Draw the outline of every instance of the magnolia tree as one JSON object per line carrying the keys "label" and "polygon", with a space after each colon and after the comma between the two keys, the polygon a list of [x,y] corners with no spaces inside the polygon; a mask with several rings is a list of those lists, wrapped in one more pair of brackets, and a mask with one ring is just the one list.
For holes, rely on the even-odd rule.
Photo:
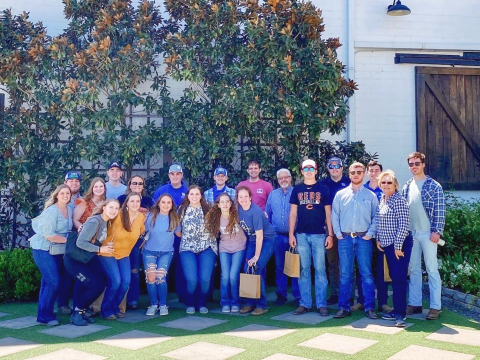
{"label": "magnolia tree", "polygon": [[348,108],[347,101],[356,89],[356,84],[344,77],[344,67],[337,57],[336,51],[341,45],[338,39],[322,39],[324,27],[321,11],[308,1],[271,0],[261,3],[255,0],[239,1],[166,0],[166,5],[170,15],[169,30],[165,43],[167,71],[172,78],[192,83],[180,98],[169,103],[170,118],[169,129],[171,135],[166,138],[166,144],[174,157],[183,162],[200,181],[205,179],[205,168],[212,169],[219,164],[230,166],[236,176],[242,176],[234,169],[243,168],[248,158],[260,159],[268,177],[272,177],[276,169],[284,165],[298,172],[301,160],[307,156],[324,164],[327,157],[336,154],[349,161],[358,160],[365,161],[368,156],[362,143],[331,142],[322,138],[323,133],[338,134],[345,129]]}
{"label": "magnolia tree", "polygon": [[[126,110],[138,108],[145,112],[161,111],[160,98],[166,94],[165,75],[157,71],[165,33],[159,9],[151,2],[145,1],[135,8],[127,0],[107,0],[89,1],[64,0],[65,16],[70,22],[63,34],[54,38],[48,37],[44,25],[30,23],[27,12],[17,17],[6,11],[0,23],[0,87],[8,95],[8,102],[2,115],[2,142],[0,146],[0,187],[6,194],[2,206],[30,216],[38,212],[38,205],[52,186],[61,182],[67,169],[78,168],[82,159],[102,166],[114,159],[122,161],[127,167],[145,163],[161,151],[162,128],[153,122],[135,127],[126,120]],[[10,213],[2,211],[2,240],[8,241],[12,218]],[[142,84],[154,84],[155,88],[141,94],[138,90]]]}

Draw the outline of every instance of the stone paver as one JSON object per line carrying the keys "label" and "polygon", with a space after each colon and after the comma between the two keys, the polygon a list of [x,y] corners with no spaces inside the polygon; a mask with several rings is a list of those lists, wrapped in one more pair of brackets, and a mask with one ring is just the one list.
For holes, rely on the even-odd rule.
{"label": "stone paver", "polygon": [[2,312],[0,312],[0,317],[4,317],[5,316],[10,315],[10,314]]}
{"label": "stone paver", "polygon": [[117,320],[117,321],[127,323],[137,323],[155,318],[157,318],[157,316],[145,316],[146,310],[142,310],[138,309],[136,310],[129,310],[125,313],[125,317]]}
{"label": "stone paver", "polygon": [[26,360],[53,360],[51,359],[58,360],[103,360],[108,358],[103,356],[102,356],[72,349],[68,348],[64,349],[31,358]]}
{"label": "stone paver", "polygon": [[332,319],[334,315],[326,316],[320,316],[320,314],[315,312],[309,312],[302,315],[295,315],[291,312],[280,315],[270,318],[273,320],[277,320],[298,323],[314,325]]}
{"label": "stone paver", "polygon": [[[404,330],[405,328],[399,328],[395,327],[395,321],[379,319],[374,320],[366,318],[361,319],[356,321],[350,324],[342,327],[344,328],[363,331],[385,334],[389,334],[392,335],[400,332]],[[413,325],[413,323],[406,323],[406,327],[407,328]]]}
{"label": "stone paver", "polygon": [[235,312],[223,313],[221,310],[221,308],[217,308],[210,311],[208,312],[215,314],[229,315],[236,316],[240,316],[244,317],[246,316],[250,316],[250,313],[242,314],[239,312]]}
{"label": "stone paver", "polygon": [[70,324],[64,325],[55,327],[40,331],[39,332],[49,335],[62,337],[71,339],[80,337],[111,328],[112,327],[94,324],[90,324],[87,326],[77,326]]}
{"label": "stone paver", "polygon": [[117,347],[118,347],[130,350],[137,350],[166,341],[172,339],[172,337],[137,330],[133,330],[128,332],[116,335],[100,340],[94,342]]}
{"label": "stone paver", "polygon": [[222,320],[214,319],[206,317],[194,316],[186,316],[186,317],[171,321],[160,324],[158,325],[164,327],[181,329],[193,331],[198,331],[227,322],[227,320]]}
{"label": "stone paver", "polygon": [[378,343],[378,341],[347,336],[326,333],[311,339],[297,345],[322,350],[330,351],[352,355],[357,353],[369,347]]}
{"label": "stone paver", "polygon": [[415,345],[411,345],[389,358],[389,360],[422,360],[426,359],[445,360],[468,360],[473,359],[475,355],[461,353],[449,351],[436,349],[420,346]]}
{"label": "stone paver", "polygon": [[423,309],[422,313],[420,313],[409,315],[405,316],[410,319],[425,320],[426,320],[426,315],[428,314],[429,310],[430,309]]}
{"label": "stone paver", "polygon": [[264,360],[311,360],[303,357],[294,356],[280,353],[279,353],[277,353],[275,354],[263,359]]}
{"label": "stone paver", "polygon": [[426,337],[426,339],[441,341],[459,344],[469,345],[476,346],[480,346],[480,330],[471,330],[453,327],[449,326],[446,326],[433,333]]}
{"label": "stone paver", "polygon": [[225,335],[240,337],[248,339],[264,341],[268,341],[287,335],[296,331],[297,330],[291,329],[286,329],[272,326],[268,326],[255,324],[251,324],[246,326],[223,333]]}
{"label": "stone paver", "polygon": [[26,317],[22,317],[9,320],[3,321],[0,322],[0,327],[12,329],[21,329],[28,328],[28,327],[40,325],[34,316],[24,316]]}
{"label": "stone paver", "polygon": [[224,360],[236,355],[240,353],[245,351],[245,349],[238,348],[229,346],[221,345],[205,342],[198,342],[161,355],[168,357],[180,360]]}
{"label": "stone paver", "polygon": [[[270,302],[274,302],[276,300],[277,296],[278,295],[274,292],[271,292],[266,294],[266,300]],[[293,302],[295,299],[291,293],[288,293],[287,296],[287,302]]]}
{"label": "stone paver", "polygon": [[0,357],[12,354],[42,346],[42,344],[40,344],[24,340],[11,337],[7,337],[0,340]]}

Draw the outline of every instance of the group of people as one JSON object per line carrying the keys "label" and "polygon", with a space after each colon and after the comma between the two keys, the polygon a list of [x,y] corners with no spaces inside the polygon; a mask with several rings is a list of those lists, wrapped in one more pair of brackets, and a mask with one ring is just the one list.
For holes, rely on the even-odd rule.
{"label": "group of people", "polygon": [[[407,182],[401,191],[395,173],[390,170],[384,171],[380,162],[372,161],[366,166],[356,161],[350,165],[347,178],[343,174],[343,161],[335,156],[328,160],[329,177],[317,182],[318,167],[314,160],[304,160],[301,165],[303,181],[293,187],[291,172],[284,168],[277,171],[278,188],[274,190],[270,183],[260,179],[261,165],[254,159],[247,164],[248,179],[239,183],[236,188],[227,186],[228,172],[223,166],[214,170],[214,187],[204,192],[196,185],[186,186],[183,182],[183,169],[178,163],[169,167],[169,183],[158,188],[152,198],[145,195],[145,180],[139,175],[132,176],[126,186],[121,183],[122,171],[119,162],[112,162],[107,170],[108,182],[94,177],[85,195],[80,196],[81,173],[73,171],[66,174],[65,183],[55,189],[45,204],[45,209],[32,223],[35,234],[30,240],[34,259],[42,275],[37,322],[51,326],[59,325],[53,309],[57,299],[57,312],[71,313],[70,320],[75,325],[84,326],[92,322],[96,303],[103,318],[113,320],[124,317],[126,307],[137,308],[140,291],[140,270],[142,260],[150,303],[145,315],[168,315],[167,296],[167,279],[174,275],[176,291],[188,314],[208,312],[207,301],[211,292],[215,265],[219,258],[221,273],[220,279],[221,311],[260,314],[267,313],[266,286],[266,268],[271,256],[275,258],[276,306],[287,303],[288,277],[284,274],[285,252],[294,247],[300,258],[300,278],[292,278],[292,293],[297,306],[294,315],[301,315],[312,310],[311,281],[311,266],[314,266],[315,305],[321,316],[329,315],[327,305],[339,302],[335,319],[349,316],[352,311],[364,310],[367,317],[376,320],[375,291],[376,285],[378,306],[383,318],[394,320],[397,327],[405,326],[405,315],[422,311],[422,279],[421,260],[423,252],[430,289],[430,310],[426,319],[435,319],[439,317],[441,285],[436,258],[437,244],[443,231],[445,214],[444,196],[440,185],[424,173],[425,155],[414,151],[407,159],[413,178]],[[243,305],[239,293],[240,273],[250,271],[260,275],[260,295],[258,299],[244,298]],[[384,277],[384,260],[388,265],[393,291],[393,309],[387,305],[388,285]],[[66,243],[66,253],[56,250],[58,244]],[[355,304],[353,300],[355,291],[355,276],[359,295]],[[73,286],[73,309],[68,306]],[[363,184],[367,170],[370,181]],[[330,284],[330,296],[327,300],[327,289]],[[406,282],[410,268],[410,284]],[[169,272],[173,262],[174,273]]]}

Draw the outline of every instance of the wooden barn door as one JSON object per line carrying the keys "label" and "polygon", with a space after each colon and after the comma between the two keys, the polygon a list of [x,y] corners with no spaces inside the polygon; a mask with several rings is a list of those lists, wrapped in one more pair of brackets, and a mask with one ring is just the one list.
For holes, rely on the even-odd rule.
{"label": "wooden barn door", "polygon": [[417,148],[427,156],[426,172],[442,184],[445,190],[480,190],[480,69],[462,68],[416,67],[416,101],[417,123]]}

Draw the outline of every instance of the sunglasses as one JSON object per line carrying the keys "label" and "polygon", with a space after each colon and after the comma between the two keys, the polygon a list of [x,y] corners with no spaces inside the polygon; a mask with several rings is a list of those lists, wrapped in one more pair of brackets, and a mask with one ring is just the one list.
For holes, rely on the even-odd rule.
{"label": "sunglasses", "polygon": [[408,163],[409,167],[417,166],[421,166],[419,165],[423,162],[411,162],[413,163]]}
{"label": "sunglasses", "polygon": [[350,175],[356,175],[354,174],[360,175],[365,171],[350,171]]}
{"label": "sunglasses", "polygon": [[386,181],[381,182],[382,185],[389,184],[387,185],[391,185],[394,183],[391,181],[386,182],[388,181]]}
{"label": "sunglasses", "polygon": [[142,182],[132,182],[131,185],[137,185],[141,186],[145,184]]}
{"label": "sunglasses", "polygon": [[302,171],[307,172],[315,172],[315,168],[311,167],[306,167],[302,169]]}
{"label": "sunglasses", "polygon": [[336,165],[329,165],[328,168],[331,169],[340,169],[341,167],[342,166],[338,164]]}

